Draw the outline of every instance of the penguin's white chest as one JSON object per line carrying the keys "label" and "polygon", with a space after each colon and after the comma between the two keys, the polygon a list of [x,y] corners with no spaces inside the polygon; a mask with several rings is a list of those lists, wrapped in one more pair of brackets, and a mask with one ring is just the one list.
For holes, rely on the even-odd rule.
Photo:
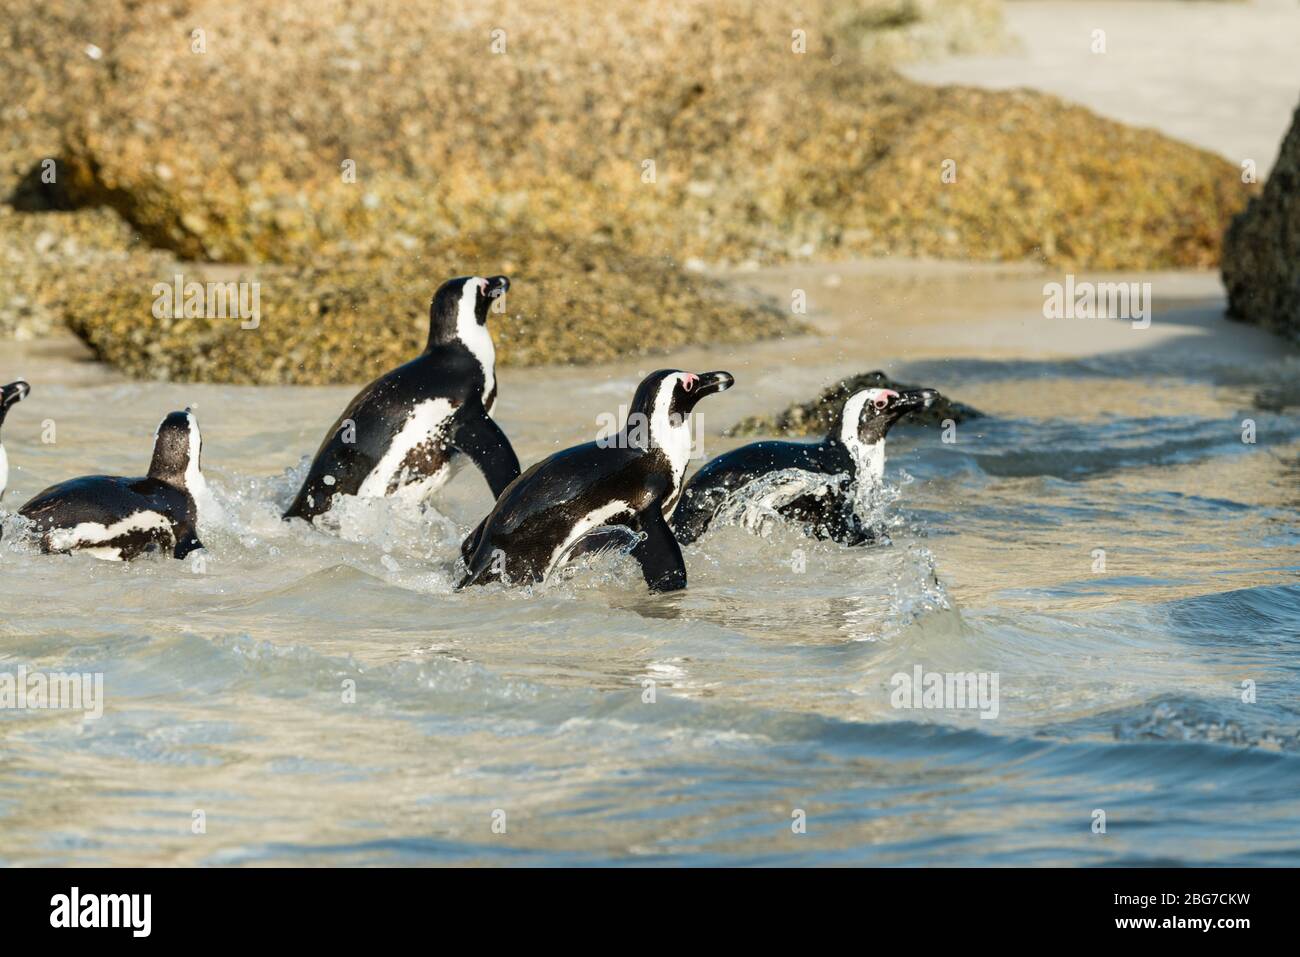
{"label": "penguin's white chest", "polygon": [[457,338],[473,355],[481,367],[484,379],[481,400],[490,415],[489,398],[495,388],[494,368],[495,360],[495,347],[485,323],[478,323],[476,311],[479,288],[486,289],[486,281],[476,280],[465,285],[457,312]]}
{"label": "penguin's white chest", "polygon": [[[200,533],[221,521],[224,513],[211,491],[199,465],[199,456],[192,453],[187,463],[185,475],[185,489],[194,502],[196,530]],[[201,449],[201,439],[196,420],[191,416],[189,421],[190,441],[190,449],[195,450]]]}
{"label": "penguin's white chest", "polygon": [[7,454],[2,443],[0,445],[0,497],[2,497],[7,486],[7,482],[9,473],[9,468]]}
{"label": "penguin's white chest", "polygon": [[883,483],[885,464],[885,441],[882,439],[868,445],[855,439],[846,444],[855,461],[856,471],[856,479],[860,487],[864,488],[877,486]]}
{"label": "penguin's white chest", "polygon": [[462,332],[461,337],[464,344],[474,356],[481,367],[484,381],[482,390],[481,399],[486,410],[491,413],[489,398],[495,390],[494,366],[495,362],[495,349],[493,341],[486,327],[474,323],[470,328]]}
{"label": "penguin's white chest", "polygon": [[848,490],[852,498],[854,510],[865,521],[874,522],[873,514],[879,505],[880,494],[884,484],[885,458],[885,441],[883,438],[871,444],[856,443],[849,448],[855,460],[856,470],[855,480]]}
{"label": "penguin's white chest", "polygon": [[[357,495],[363,497],[384,497],[395,487],[402,496],[420,499],[438,488],[450,475],[447,448],[449,425],[457,407],[444,397],[417,402],[392,438],[383,455],[358,489]],[[419,463],[431,461],[435,464],[432,469],[422,468]]]}

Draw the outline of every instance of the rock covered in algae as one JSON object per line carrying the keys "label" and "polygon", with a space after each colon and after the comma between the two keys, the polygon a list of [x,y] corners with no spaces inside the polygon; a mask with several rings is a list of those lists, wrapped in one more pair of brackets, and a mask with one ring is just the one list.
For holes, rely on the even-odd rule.
{"label": "rock covered in algae", "polygon": [[165,254],[151,251],[134,239],[131,229],[120,217],[107,208],[60,212],[48,211],[21,213],[0,204],[0,337],[31,340],[45,335],[62,326],[65,303],[73,291],[113,281],[109,277],[115,269],[132,262],[161,264],[170,258]]}
{"label": "rock covered in algae", "polygon": [[1298,107],[1282,145],[1279,156],[1263,190],[1233,222],[1225,238],[1222,271],[1232,317],[1260,325],[1300,343],[1300,111]]}
{"label": "rock covered in algae", "polygon": [[[425,346],[429,302],[438,283],[457,274],[507,274],[513,282],[502,313],[489,316],[500,365],[591,361],[658,351],[704,341],[739,342],[803,329],[791,317],[768,305],[735,303],[722,285],[656,260],[622,254],[606,245],[566,241],[551,236],[490,234],[456,239],[419,256],[409,255],[387,263],[231,269],[178,263],[166,268],[136,263],[70,295],[66,308],[68,323],[103,361],[139,378],[259,384],[307,384],[363,381],[409,360]],[[186,285],[210,283],[257,283],[246,287],[244,303],[258,312],[228,308],[226,318],[212,318],[208,307],[185,316]],[[172,293],[179,273],[183,296]]]}
{"label": "rock covered in algae", "polygon": [[[511,313],[496,320],[503,363],[602,359],[702,341],[743,341],[798,328],[765,308],[729,303],[716,286],[674,263],[775,263],[795,258],[909,254],[1131,269],[1214,264],[1223,227],[1246,198],[1235,167],[1220,158],[1036,93],[925,87],[888,69],[890,60],[996,42],[1001,17],[994,0],[803,0],[796,7],[756,0],[524,4],[510,0],[322,0],[302,9],[273,0],[48,0],[37,7],[11,3],[0,28],[0,193],[21,216],[0,228],[10,279],[0,269],[0,333],[37,335],[63,315],[100,355],[132,375],[251,382],[325,382],[364,378],[419,348],[428,296],[439,278],[477,271],[519,273]],[[176,270],[164,258],[250,264],[262,286],[263,326],[254,331],[222,319],[156,319],[149,290]],[[56,162],[58,187],[32,178],[46,158]]]}
{"label": "rock covered in algae", "polygon": [[[776,415],[748,417],[723,433],[730,436],[762,435],[805,436],[824,436],[828,431],[835,415],[849,396],[865,388],[886,388],[903,391],[922,387],[915,385],[900,384],[879,370],[845,378],[826,388],[815,398],[807,402],[793,404]],[[980,412],[943,394],[929,409],[912,412],[901,421],[905,424],[940,426],[947,420],[958,423],[983,416]]]}
{"label": "rock covered in algae", "polygon": [[[1051,263],[1129,269],[1212,265],[1226,221],[1246,200],[1232,164],[1149,131],[1135,130],[1039,93],[922,87],[887,69],[886,47],[970,11],[998,11],[984,0],[804,0],[796,9],[762,0],[669,0],[596,4],[568,0],[540,7],[503,0],[321,0],[305,12],[274,0],[194,0],[171,7],[127,5],[107,43],[84,108],[62,127],[70,189],[78,202],[111,204],[150,242],[185,258],[243,262],[307,262],[334,255],[384,256],[484,228],[536,231],[577,238],[606,238],[628,253],[720,262],[777,262],[791,257],[901,254],[988,259],[1040,259]],[[204,30],[203,52],[195,52],[195,25]]]}

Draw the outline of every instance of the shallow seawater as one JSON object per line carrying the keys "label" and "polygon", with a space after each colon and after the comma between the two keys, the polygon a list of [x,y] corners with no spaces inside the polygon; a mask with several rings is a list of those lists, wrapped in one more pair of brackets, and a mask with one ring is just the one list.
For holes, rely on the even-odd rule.
{"label": "shallow seawater", "polygon": [[[1248,364],[1120,355],[1083,360],[919,361],[888,366],[906,380],[935,386],[994,414],[959,426],[951,443],[939,431],[899,429],[889,441],[888,546],[852,549],[803,538],[791,529],[716,528],[685,552],[691,585],[681,594],[650,596],[627,558],[602,555],[535,589],[451,591],[457,542],[489,505],[485,483],[466,469],[420,514],[376,502],[347,511],[339,535],[278,521],[309,454],[352,390],[158,386],[74,375],[35,387],[3,431],[15,470],[5,508],[73,473],[143,471],[157,420],[192,401],[205,433],[205,466],[225,516],[203,535],[203,562],[146,559],[128,566],[36,554],[9,517],[0,549],[0,671],[103,673],[106,705],[98,720],[68,711],[0,710],[0,864],[172,864],[1300,864],[1300,415],[1251,409],[1252,387],[1294,374],[1285,357]],[[580,370],[503,370],[500,418],[525,463],[595,434],[596,416],[626,402],[645,363]],[[997,675],[995,708],[897,708],[893,676],[925,672]],[[740,442],[718,436],[722,425],[773,404],[728,396],[713,398],[703,437],[709,455]],[[707,364],[736,372],[739,392],[764,361],[741,349]],[[798,369],[808,379],[829,380],[830,361]],[[1241,419],[1255,420],[1257,442],[1242,443]]]}

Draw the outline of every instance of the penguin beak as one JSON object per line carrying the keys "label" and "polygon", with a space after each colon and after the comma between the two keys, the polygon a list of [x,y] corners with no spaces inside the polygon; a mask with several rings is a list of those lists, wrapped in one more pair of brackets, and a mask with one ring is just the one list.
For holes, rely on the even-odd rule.
{"label": "penguin beak", "polygon": [[927,388],[907,391],[900,393],[893,403],[893,408],[900,414],[916,410],[929,408],[941,395],[937,390]]}
{"label": "penguin beak", "polygon": [[20,380],[0,388],[0,408],[7,408],[25,398],[30,393],[30,386],[25,380]]}
{"label": "penguin beak", "polygon": [[734,385],[734,376],[724,371],[715,371],[699,374],[697,381],[692,390],[692,394],[698,399],[708,395],[724,392]]}
{"label": "penguin beak", "polygon": [[487,286],[486,293],[489,299],[495,299],[504,294],[509,290],[510,284],[508,277],[504,276],[496,276],[487,278]]}

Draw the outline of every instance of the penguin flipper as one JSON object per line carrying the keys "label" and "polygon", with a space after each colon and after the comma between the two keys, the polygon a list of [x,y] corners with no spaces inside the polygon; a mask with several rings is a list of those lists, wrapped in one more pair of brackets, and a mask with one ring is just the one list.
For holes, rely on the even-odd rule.
{"label": "penguin flipper", "polygon": [[481,538],[488,519],[484,518],[464,540],[460,548],[462,559],[466,565],[477,550],[479,542]]}
{"label": "penguin flipper", "polygon": [[282,520],[286,521],[293,518],[300,518],[310,523],[319,515],[330,509],[337,486],[333,488],[322,488],[319,480],[317,458],[317,462],[313,462],[312,468],[291,504],[282,515]]}
{"label": "penguin flipper", "polygon": [[486,549],[482,547],[482,539],[487,520],[485,519],[471,536],[475,539],[474,551],[463,559],[464,572],[460,580],[454,587],[453,591],[460,591],[469,586],[504,580],[505,553],[497,549]]}
{"label": "penguin flipper", "polygon": [[474,408],[465,410],[452,438],[452,446],[469,456],[485,477],[495,498],[499,498],[502,492],[521,472],[518,459],[508,439],[500,428],[487,414],[481,405],[476,402]]}
{"label": "penguin flipper", "polygon": [[192,527],[185,526],[176,528],[176,542],[173,553],[174,559],[185,559],[191,552],[205,548]]}
{"label": "penguin flipper", "polygon": [[869,525],[861,520],[851,509],[845,509],[845,514],[837,515],[837,520],[828,527],[828,537],[842,545],[853,547],[875,543],[878,537],[874,529]]}
{"label": "penguin flipper", "polygon": [[479,580],[487,566],[483,566],[475,570],[467,570],[453,589],[455,591],[460,591],[469,586],[479,583]]}
{"label": "penguin flipper", "polygon": [[686,588],[687,574],[680,547],[662,514],[662,502],[657,500],[638,515],[639,526],[644,538],[632,549],[631,554],[641,566],[645,581],[652,591],[663,592]]}
{"label": "penguin flipper", "polygon": [[709,527],[719,503],[704,493],[693,494],[693,490],[688,487],[671,519],[671,528],[680,545],[690,545],[700,538]]}
{"label": "penguin flipper", "polygon": [[625,525],[607,525],[594,528],[572,545],[564,557],[564,561],[571,561],[581,556],[622,549],[629,552],[640,540],[637,530]]}
{"label": "penguin flipper", "polygon": [[779,510],[783,517],[803,525],[806,533],[819,540],[830,540],[842,545],[853,547],[875,543],[880,539],[875,528],[864,522],[847,500],[828,500],[824,497],[805,496],[795,500]]}

